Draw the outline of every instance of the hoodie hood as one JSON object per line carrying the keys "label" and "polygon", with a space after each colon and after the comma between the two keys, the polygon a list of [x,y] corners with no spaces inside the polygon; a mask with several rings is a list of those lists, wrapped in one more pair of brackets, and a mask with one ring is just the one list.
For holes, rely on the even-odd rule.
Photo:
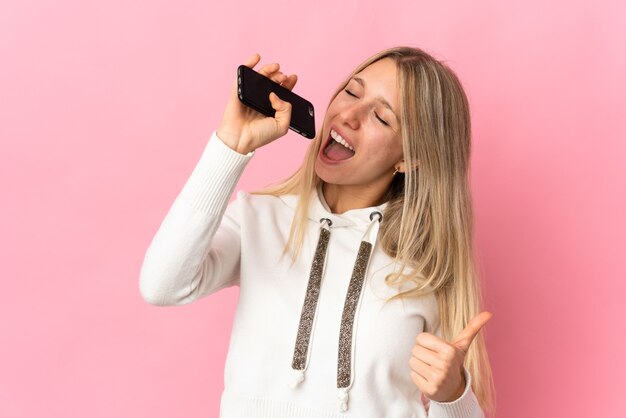
{"label": "hoodie hood", "polygon": [[[371,222],[370,213],[377,211],[382,213],[387,205],[387,202],[377,206],[349,210],[341,214],[332,213],[323,195],[321,184],[312,193],[309,203],[307,218],[319,224],[321,218],[327,218],[331,220],[333,227],[361,227]],[[287,206],[295,210],[300,196],[293,194],[278,196]]]}
{"label": "hoodie hood", "polygon": [[[383,211],[387,203],[373,207],[349,210],[341,214],[333,214],[325,200],[320,185],[311,197],[308,212],[308,218],[319,224],[319,236],[310,272],[295,343],[292,362],[292,379],[288,384],[294,390],[305,380],[310,354],[309,344],[313,334],[321,283],[324,276],[329,239],[334,228],[351,227],[365,228],[358,251],[355,255],[353,271],[345,298],[343,312],[340,322],[340,334],[338,344],[337,369],[337,380],[338,410],[343,413],[349,409],[349,392],[353,382],[354,370],[354,354],[359,310],[362,290],[364,285],[372,252],[375,246]],[[298,197],[294,195],[285,195],[280,197],[288,205],[295,209]]]}

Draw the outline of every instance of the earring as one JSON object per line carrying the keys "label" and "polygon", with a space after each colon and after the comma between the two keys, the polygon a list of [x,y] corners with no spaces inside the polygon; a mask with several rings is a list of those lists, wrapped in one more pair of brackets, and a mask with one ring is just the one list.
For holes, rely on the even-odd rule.
{"label": "earring", "polygon": [[397,175],[395,174],[398,173],[398,170],[397,167],[392,175],[393,176]]}

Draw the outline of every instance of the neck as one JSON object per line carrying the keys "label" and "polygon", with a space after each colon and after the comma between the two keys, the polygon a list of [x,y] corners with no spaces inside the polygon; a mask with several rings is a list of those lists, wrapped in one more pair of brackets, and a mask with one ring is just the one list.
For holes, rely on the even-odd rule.
{"label": "neck", "polygon": [[349,210],[377,206],[384,203],[385,191],[374,190],[370,187],[354,185],[342,185],[323,183],[322,190],[324,198],[332,213],[339,214],[343,213]]}

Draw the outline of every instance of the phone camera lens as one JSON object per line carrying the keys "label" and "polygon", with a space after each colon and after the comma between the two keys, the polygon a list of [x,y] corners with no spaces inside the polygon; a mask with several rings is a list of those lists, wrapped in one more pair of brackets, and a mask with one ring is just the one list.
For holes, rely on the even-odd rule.
{"label": "phone camera lens", "polygon": [[313,108],[311,107],[309,107],[309,115],[312,116],[313,116]]}

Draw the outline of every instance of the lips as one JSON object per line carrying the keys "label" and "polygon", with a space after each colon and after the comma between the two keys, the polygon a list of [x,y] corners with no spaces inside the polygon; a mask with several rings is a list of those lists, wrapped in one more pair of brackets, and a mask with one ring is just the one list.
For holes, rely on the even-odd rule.
{"label": "lips", "polygon": [[346,139],[345,141],[338,132],[331,128],[330,133],[319,153],[319,157],[325,164],[336,164],[344,162],[351,159],[356,154],[353,148]]}
{"label": "lips", "polygon": [[345,147],[352,151],[354,151],[354,147],[350,144],[350,142],[340,135],[335,129],[331,128],[330,131],[330,137]]}

